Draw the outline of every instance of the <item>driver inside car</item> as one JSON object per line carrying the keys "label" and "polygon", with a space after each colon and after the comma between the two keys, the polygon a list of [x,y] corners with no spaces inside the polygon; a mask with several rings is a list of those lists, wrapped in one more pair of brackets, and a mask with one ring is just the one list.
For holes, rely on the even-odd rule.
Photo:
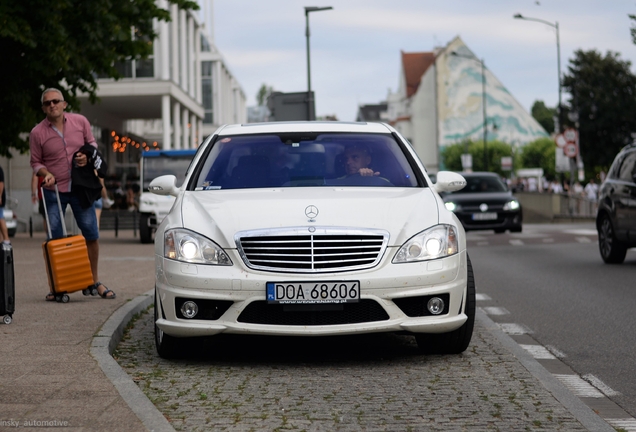
{"label": "driver inside car", "polygon": [[346,148],[344,152],[344,159],[345,169],[347,176],[358,174],[361,176],[379,176],[380,172],[375,171],[369,167],[371,161],[371,157],[368,151],[365,147],[358,145],[353,145]]}

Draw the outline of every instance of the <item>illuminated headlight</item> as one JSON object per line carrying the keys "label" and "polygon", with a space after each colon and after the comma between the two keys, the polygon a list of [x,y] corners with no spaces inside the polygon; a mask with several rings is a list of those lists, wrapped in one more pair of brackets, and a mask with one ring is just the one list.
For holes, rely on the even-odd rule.
{"label": "illuminated headlight", "polygon": [[437,225],[418,234],[407,241],[399,250],[393,259],[393,263],[400,263],[422,261],[440,258],[452,255],[458,253],[458,242],[456,229],[450,225]]}
{"label": "illuminated headlight", "polygon": [[212,241],[194,232],[182,229],[175,229],[164,232],[164,257],[175,260],[180,261],[197,264],[222,265],[233,265],[229,257],[222,248]]}
{"label": "illuminated headlight", "polygon": [[512,201],[508,201],[503,207],[503,210],[506,211],[516,210],[520,208],[520,206],[519,201],[515,200],[510,200]]}
{"label": "illuminated headlight", "polygon": [[456,204],[453,202],[446,202],[445,205],[446,209],[452,212],[459,211],[460,209],[460,205]]}

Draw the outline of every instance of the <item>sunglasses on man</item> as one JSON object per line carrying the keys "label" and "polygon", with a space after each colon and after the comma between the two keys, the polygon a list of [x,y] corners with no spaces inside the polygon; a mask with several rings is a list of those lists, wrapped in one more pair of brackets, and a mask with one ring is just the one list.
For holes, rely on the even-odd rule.
{"label": "sunglasses on man", "polygon": [[59,103],[64,101],[65,100],[57,99],[53,99],[51,100],[43,101],[42,105],[47,107],[51,105],[56,105]]}

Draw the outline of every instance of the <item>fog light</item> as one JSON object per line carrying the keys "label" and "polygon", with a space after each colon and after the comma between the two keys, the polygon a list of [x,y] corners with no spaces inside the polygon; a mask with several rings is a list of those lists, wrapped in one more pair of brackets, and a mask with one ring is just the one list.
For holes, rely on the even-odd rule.
{"label": "fog light", "polygon": [[182,314],[185,318],[191,319],[195,317],[197,315],[198,311],[198,307],[196,303],[192,301],[188,301],[184,302],[180,309]]}
{"label": "fog light", "polygon": [[438,297],[434,297],[429,300],[427,304],[427,308],[430,313],[434,315],[438,315],[442,313],[445,305],[443,300]]}

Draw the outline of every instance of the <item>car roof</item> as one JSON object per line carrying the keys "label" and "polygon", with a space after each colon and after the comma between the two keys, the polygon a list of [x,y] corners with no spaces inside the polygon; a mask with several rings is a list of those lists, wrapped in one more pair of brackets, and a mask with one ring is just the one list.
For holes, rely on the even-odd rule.
{"label": "car roof", "polygon": [[290,121],[288,122],[279,122],[257,123],[225,125],[220,127],[215,133],[220,136],[229,135],[256,134],[270,133],[303,132],[342,132],[375,133],[391,133],[395,131],[392,127],[383,123],[354,122],[314,121]]}
{"label": "car roof", "polygon": [[179,149],[175,150],[156,150],[144,151],[141,156],[145,158],[154,157],[159,157],[163,156],[172,157],[187,156],[191,156],[196,153],[197,149]]}

